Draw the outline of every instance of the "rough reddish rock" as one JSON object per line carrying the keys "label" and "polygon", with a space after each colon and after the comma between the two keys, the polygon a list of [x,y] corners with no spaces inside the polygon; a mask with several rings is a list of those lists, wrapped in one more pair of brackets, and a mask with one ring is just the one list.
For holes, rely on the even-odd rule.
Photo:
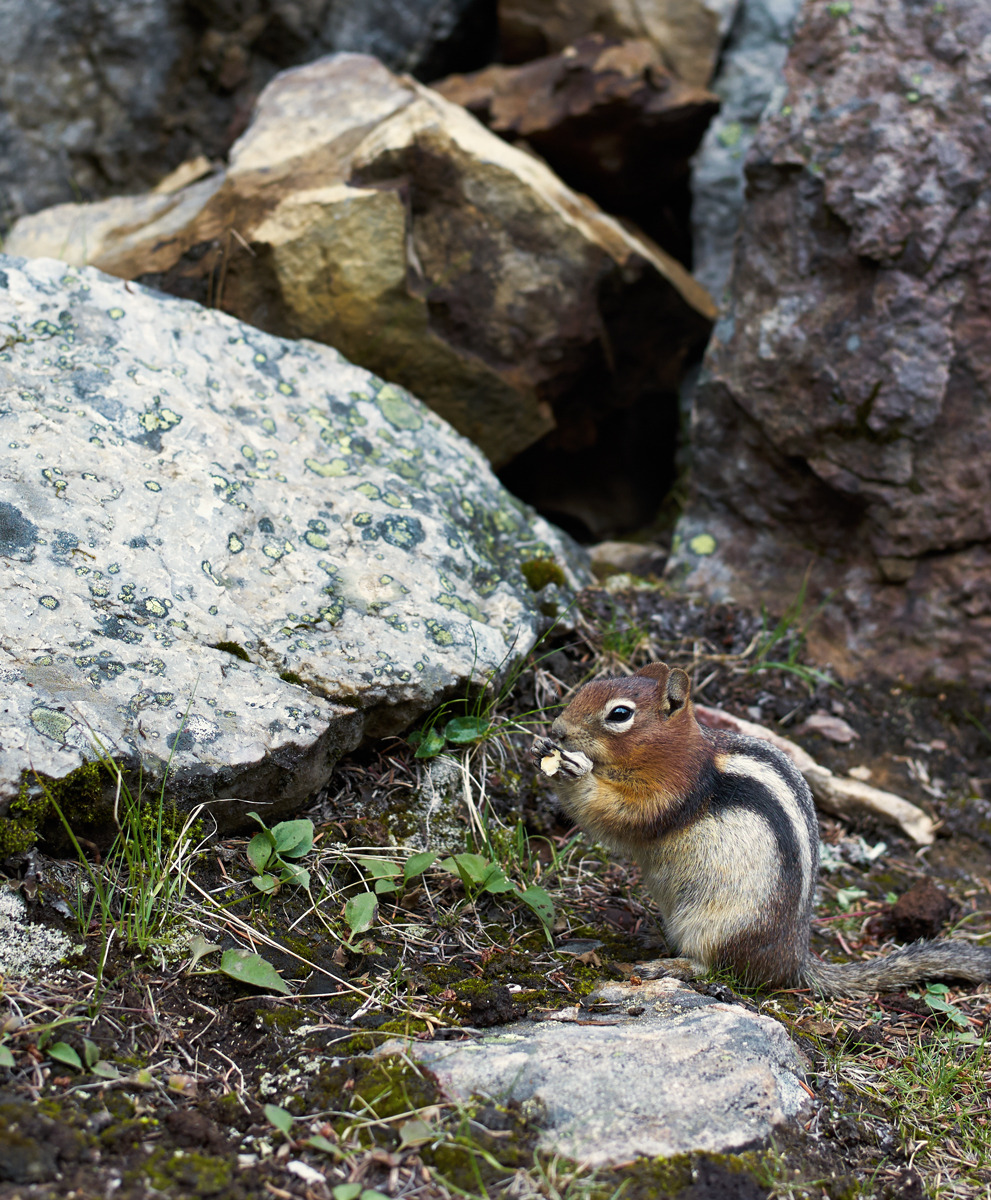
{"label": "rough reddish rock", "polygon": [[709,348],[693,414],[694,496],[681,523],[673,570],[693,586],[782,610],[796,594],[811,563],[809,601],[828,597],[817,651],[852,671],[867,665],[907,677],[991,683],[991,226],[989,90],[991,86],[991,7],[983,0],[953,0],[933,6],[893,0],[858,0],[855,6],[817,1],[807,6],[787,65],[787,94],[761,127],[748,160],[748,204],[742,221],[727,312]]}
{"label": "rough reddish rock", "polygon": [[470,75],[455,75],[432,86],[447,98],[462,105],[496,133],[510,141],[525,141],[573,188],[592,197],[608,211],[629,218],[683,262],[688,259],[689,162],[720,103],[702,86],[686,83],[666,68],[656,47],[646,39],[617,40],[593,33],[557,54],[517,67],[495,65]]}

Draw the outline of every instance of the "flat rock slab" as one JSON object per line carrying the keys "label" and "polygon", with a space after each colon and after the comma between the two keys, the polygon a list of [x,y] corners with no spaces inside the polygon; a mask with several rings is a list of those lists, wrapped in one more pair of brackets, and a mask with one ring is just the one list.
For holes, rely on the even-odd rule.
{"label": "flat rock slab", "polygon": [[336,760],[367,735],[395,734],[436,703],[508,668],[539,636],[554,583],[538,594],[525,582],[520,563],[551,556],[574,583],[585,576],[580,551],[501,488],[480,452],[411,395],[352,365],[327,346],[277,339],[218,312],[62,263],[0,258],[0,427],[4,448],[0,488],[2,623],[0,627],[0,816],[35,772],[60,778],[94,754],[94,745],[159,779],[171,753],[175,791],[183,802],[226,800],[214,810],[222,826],[243,819],[245,805],[286,808],[325,783]]}
{"label": "flat rock slab", "polygon": [[[808,1098],[800,1082],[804,1068],[784,1028],[774,1020],[699,994],[676,980],[665,978],[638,985],[619,984],[602,987],[595,999],[617,1006],[606,1015],[577,1008],[557,1015],[563,1019],[512,1024],[476,1041],[413,1044],[409,1051],[435,1074],[445,1091],[462,1100],[477,1092],[503,1099],[539,1099],[547,1110],[541,1147],[594,1166],[622,1163],[639,1156],[664,1157],[695,1151],[730,1152],[761,1143],[776,1128],[798,1115]],[[643,1013],[630,1017],[628,1010],[643,1007]]]}

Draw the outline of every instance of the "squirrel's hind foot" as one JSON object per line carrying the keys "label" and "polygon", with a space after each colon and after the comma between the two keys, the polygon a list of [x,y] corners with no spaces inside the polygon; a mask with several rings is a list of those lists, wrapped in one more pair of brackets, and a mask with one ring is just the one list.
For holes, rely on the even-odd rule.
{"label": "squirrel's hind foot", "polygon": [[703,964],[687,958],[662,958],[635,964],[635,974],[642,979],[655,979],[663,977],[671,977],[684,981],[689,981],[706,974],[708,968]]}

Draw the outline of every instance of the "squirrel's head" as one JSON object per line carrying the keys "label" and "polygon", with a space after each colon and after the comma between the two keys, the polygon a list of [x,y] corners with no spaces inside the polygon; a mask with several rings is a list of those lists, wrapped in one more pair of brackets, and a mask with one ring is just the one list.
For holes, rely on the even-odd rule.
{"label": "squirrel's head", "polygon": [[672,751],[688,746],[698,732],[690,697],[690,679],[684,670],[652,662],[630,677],[594,681],[584,686],[550,728],[552,738],[568,749],[584,751],[595,763],[622,768],[650,769],[653,763],[670,762]]}

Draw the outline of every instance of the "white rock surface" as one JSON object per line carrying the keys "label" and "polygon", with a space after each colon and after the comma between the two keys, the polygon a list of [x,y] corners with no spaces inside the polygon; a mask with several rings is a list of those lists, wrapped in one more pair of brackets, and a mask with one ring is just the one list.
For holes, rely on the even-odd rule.
{"label": "white rock surface", "polygon": [[278,339],[217,312],[60,262],[0,258],[0,556],[4,561],[0,626],[0,815],[34,771],[59,778],[93,755],[94,743],[158,778],[174,748],[173,783],[183,803],[228,798],[215,812],[223,826],[243,816],[241,804],[285,807],[325,783],[336,760],[366,735],[398,731],[423,712],[528,652],[547,619],[540,613],[555,585],[535,596],[521,575],[520,561],[553,555],[575,583],[587,576],[580,551],[501,488],[480,452],[409,394],[350,364],[326,346]]}
{"label": "white rock surface", "polygon": [[[408,1051],[431,1070],[448,1094],[465,1100],[474,1092],[519,1100],[540,1099],[547,1114],[540,1145],[547,1151],[595,1166],[623,1163],[639,1156],[658,1157],[698,1151],[733,1152],[759,1143],[801,1111],[808,1096],[800,1084],[803,1066],[784,1028],[774,1020],[699,994],[675,979],[665,978],[638,985],[618,984],[600,988],[597,999],[617,1005],[611,1016],[575,1009],[576,1021],[521,1022],[470,1042],[412,1043]],[[628,1008],[644,1007],[641,1015],[627,1016]]]}

